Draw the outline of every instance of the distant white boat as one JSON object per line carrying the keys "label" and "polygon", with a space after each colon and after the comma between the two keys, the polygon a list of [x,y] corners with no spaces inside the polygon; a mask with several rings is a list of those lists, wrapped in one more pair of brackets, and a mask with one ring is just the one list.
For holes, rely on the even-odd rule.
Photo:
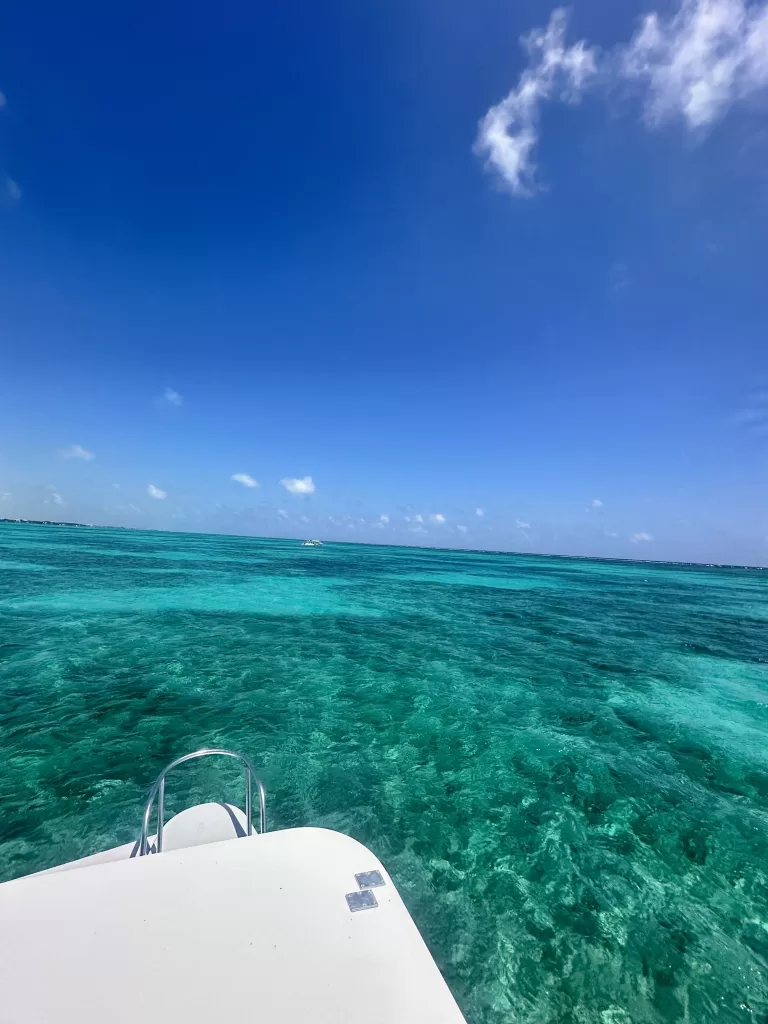
{"label": "distant white boat", "polygon": [[323,546],[322,541],[315,539],[305,540],[301,545],[307,547],[319,547]]}

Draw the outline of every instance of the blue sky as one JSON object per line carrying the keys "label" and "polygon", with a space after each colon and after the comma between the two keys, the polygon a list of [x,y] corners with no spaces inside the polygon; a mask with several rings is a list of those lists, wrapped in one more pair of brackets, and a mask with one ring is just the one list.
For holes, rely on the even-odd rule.
{"label": "blue sky", "polygon": [[3,515],[161,528],[685,560],[768,564],[768,357],[764,245],[768,222],[768,5],[737,0],[690,0],[682,4],[579,2],[565,15],[540,2],[287,1],[277,5],[133,5],[130,12],[97,3],[18,5],[6,15],[0,46],[0,508]]}

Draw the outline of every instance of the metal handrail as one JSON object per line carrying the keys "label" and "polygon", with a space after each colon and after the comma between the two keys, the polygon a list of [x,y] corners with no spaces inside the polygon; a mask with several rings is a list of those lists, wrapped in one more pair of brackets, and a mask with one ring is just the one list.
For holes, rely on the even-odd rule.
{"label": "metal handrail", "polygon": [[168,773],[181,764],[191,760],[213,755],[221,755],[236,759],[244,766],[246,795],[245,815],[247,822],[247,836],[253,835],[252,808],[252,785],[255,781],[259,798],[259,833],[266,832],[266,797],[264,788],[251,763],[244,755],[222,748],[203,748],[178,758],[166,766],[157,778],[150,791],[144,812],[138,855],[143,856],[150,853],[148,837],[150,815],[156,796],[158,805],[158,822],[155,849],[157,853],[162,852],[164,817],[165,780]]}

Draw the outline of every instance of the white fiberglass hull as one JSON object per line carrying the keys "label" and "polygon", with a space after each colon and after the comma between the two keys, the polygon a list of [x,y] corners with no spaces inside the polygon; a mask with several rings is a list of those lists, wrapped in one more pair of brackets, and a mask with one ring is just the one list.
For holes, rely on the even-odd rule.
{"label": "white fiberglass hull", "polygon": [[216,838],[218,831],[237,827],[223,804],[191,808],[166,824],[162,854],[131,858],[132,844],[61,868],[0,885],[0,980],[4,1024],[131,1024],[146,1019],[192,1024],[229,1019],[257,1020],[278,1024],[462,1024],[463,1018],[387,872],[371,852],[348,836],[322,829],[300,828],[238,838]]}

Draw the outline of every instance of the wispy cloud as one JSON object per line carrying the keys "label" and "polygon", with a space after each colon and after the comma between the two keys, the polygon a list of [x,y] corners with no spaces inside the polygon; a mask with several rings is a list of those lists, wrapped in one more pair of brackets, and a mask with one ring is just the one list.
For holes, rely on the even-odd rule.
{"label": "wispy cloud", "polygon": [[647,532],[642,531],[631,534],[629,540],[634,544],[640,544],[640,543],[653,541],[653,536]]}
{"label": "wispy cloud", "polygon": [[237,473],[232,475],[231,479],[234,481],[239,483],[248,488],[254,488],[259,487],[259,482],[248,474],[244,473]]}
{"label": "wispy cloud", "polygon": [[74,459],[91,460],[95,458],[95,454],[82,446],[77,444],[73,444],[64,449],[62,449],[60,453],[63,458],[68,459]]}
{"label": "wispy cloud", "polygon": [[408,528],[409,532],[416,534],[426,534],[427,530],[422,526],[417,524]]}
{"label": "wispy cloud", "polygon": [[645,17],[631,42],[621,53],[620,69],[627,78],[641,84],[645,90],[644,115],[647,123],[654,126],[673,119],[682,119],[689,129],[702,129],[722,118],[732,105],[768,85],[768,3],[746,3],[742,0],[684,0],[679,10],[667,17],[654,12]]}
{"label": "wispy cloud", "polygon": [[496,172],[509,189],[518,196],[529,196],[536,190],[534,152],[538,140],[541,103],[553,97],[572,103],[577,102],[587,83],[596,73],[596,51],[582,40],[569,47],[564,46],[568,13],[561,8],[553,11],[546,29],[537,29],[520,40],[529,57],[529,65],[523,72],[517,85],[501,102],[491,107],[481,121],[474,151],[486,159],[488,167]]}
{"label": "wispy cloud", "polygon": [[388,525],[390,521],[390,517],[385,514],[379,515],[379,522],[384,526]]}
{"label": "wispy cloud", "polygon": [[446,523],[446,517],[440,513],[430,514],[430,520],[437,524],[442,524]]}
{"label": "wispy cloud", "polygon": [[521,531],[531,529],[531,523],[523,521],[519,519],[516,519],[515,527],[521,530]]}
{"label": "wispy cloud", "polygon": [[596,498],[591,501],[591,507],[594,509],[598,509],[603,507],[604,503],[600,498]]}
{"label": "wispy cloud", "polygon": [[762,436],[768,434],[768,391],[761,391],[751,395],[746,405],[735,413],[732,418],[732,422],[737,426],[742,427],[749,435]]}
{"label": "wispy cloud", "polygon": [[302,478],[282,478],[279,483],[290,493],[294,495],[307,495],[315,492],[316,486],[311,476],[306,476]]}
{"label": "wispy cloud", "polygon": [[622,262],[615,262],[609,269],[607,277],[608,291],[616,298],[627,292],[631,284],[631,276],[628,268],[626,264]]}
{"label": "wispy cloud", "polygon": [[564,8],[555,9],[546,28],[533,31],[521,41],[528,54],[528,63],[517,84],[501,102],[491,107],[480,123],[475,150],[515,196],[530,196],[536,191],[535,148],[539,138],[540,107],[549,99],[575,104],[587,90],[598,85],[627,88],[639,95],[643,120],[651,129],[671,120],[681,120],[688,129],[699,133],[724,117],[733,105],[768,87],[768,0],[749,3],[744,0],[683,0],[677,11],[666,15],[653,12],[645,16],[630,41],[604,53],[583,39],[568,47],[565,42],[568,14]]}
{"label": "wispy cloud", "polygon": [[311,518],[305,515],[301,515],[299,518],[301,522],[307,524],[311,522]]}
{"label": "wispy cloud", "polygon": [[53,492],[51,497],[51,501],[58,506],[64,506],[66,503],[60,494],[56,492]]}
{"label": "wispy cloud", "polygon": [[18,202],[22,196],[22,192],[19,186],[11,177],[6,174],[4,177],[5,190],[8,197],[12,202]]}
{"label": "wispy cloud", "polygon": [[162,500],[167,498],[167,493],[161,489],[150,483],[147,488],[147,494],[154,499]]}
{"label": "wispy cloud", "polygon": [[412,515],[405,515],[404,518],[406,522],[412,522],[418,524],[425,522],[423,517],[420,513],[416,513]]}
{"label": "wispy cloud", "polygon": [[485,516],[485,512],[482,508],[478,507],[475,510],[475,512],[476,516],[481,517]]}
{"label": "wispy cloud", "polygon": [[279,508],[276,513],[278,518],[286,521],[289,517],[288,513],[285,509]]}
{"label": "wispy cloud", "polygon": [[457,531],[458,531],[463,534],[466,534],[468,529],[466,525],[458,524],[456,526]]}
{"label": "wispy cloud", "polygon": [[183,398],[179,392],[167,386],[164,390],[161,401],[165,404],[177,407],[183,406]]}
{"label": "wispy cloud", "polygon": [[12,494],[11,492],[3,492],[0,496],[0,501],[10,503],[13,501]]}

